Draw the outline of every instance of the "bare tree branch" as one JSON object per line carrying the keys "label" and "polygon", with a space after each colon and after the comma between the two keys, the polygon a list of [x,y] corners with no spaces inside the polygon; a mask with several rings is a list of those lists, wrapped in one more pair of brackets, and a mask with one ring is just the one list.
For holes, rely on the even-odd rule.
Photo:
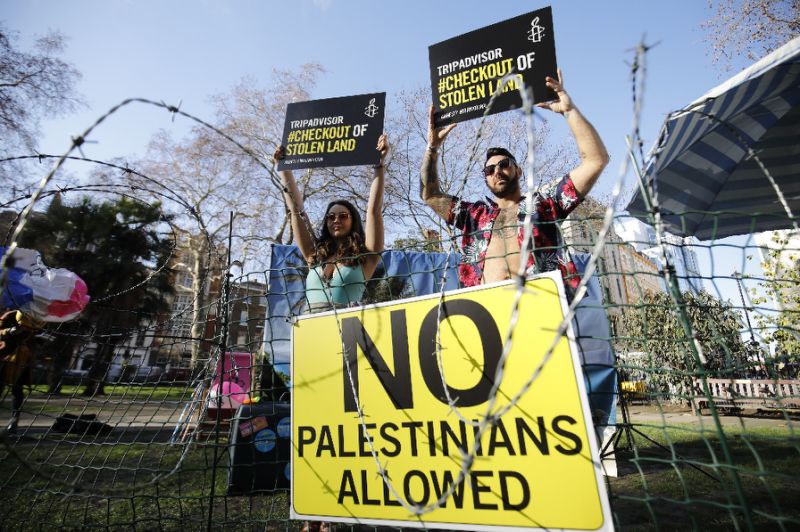
{"label": "bare tree branch", "polygon": [[715,15],[700,25],[707,32],[706,39],[711,45],[712,61],[723,66],[725,71],[732,70],[735,60],[745,57],[750,61],[754,61],[774,50],[800,34],[800,0],[708,0],[709,9],[714,10]]}
{"label": "bare tree branch", "polygon": [[[7,155],[24,155],[36,153],[40,119],[60,116],[73,111],[84,103],[75,90],[75,86],[81,75],[73,66],[59,58],[65,47],[65,38],[57,32],[51,32],[37,39],[32,51],[24,51],[17,48],[18,35],[0,26],[0,153]],[[20,164],[5,164],[0,167],[0,180],[15,179],[14,186],[19,187]]]}

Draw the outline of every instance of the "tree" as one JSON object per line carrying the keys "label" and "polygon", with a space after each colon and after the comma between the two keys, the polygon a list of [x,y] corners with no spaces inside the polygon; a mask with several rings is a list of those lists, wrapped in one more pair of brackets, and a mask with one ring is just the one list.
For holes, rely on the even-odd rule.
{"label": "tree", "polygon": [[775,356],[795,362],[800,362],[800,238],[791,231],[772,231],[770,241],[763,249],[761,266],[764,272],[764,277],[759,283],[760,290],[753,290],[753,300],[754,305],[774,304],[775,310],[762,308],[755,314],[759,330],[766,341],[775,344]]}
{"label": "tree", "polygon": [[[145,173],[181,195],[192,205],[212,239],[218,241],[227,236],[229,213],[234,212],[234,245],[239,253],[233,253],[240,261],[253,260],[265,254],[266,244],[284,240],[288,228],[281,194],[276,180],[271,179],[272,156],[281,140],[285,110],[288,103],[310,99],[310,92],[323,69],[318,65],[308,64],[295,71],[274,70],[272,82],[266,87],[260,89],[252,78],[244,78],[227,93],[212,96],[216,114],[211,124],[235,142],[206,127],[196,126],[186,138],[176,141],[163,132],[154,137],[140,165]],[[315,195],[313,189],[304,191],[310,196]],[[204,229],[194,227],[194,233]]]}
{"label": "tree", "polygon": [[[36,150],[40,119],[56,117],[72,111],[83,103],[74,88],[81,74],[70,64],[59,58],[65,47],[65,37],[59,33],[51,32],[37,39],[31,51],[22,51],[17,48],[18,34],[8,31],[0,25],[0,152],[7,154],[18,155],[31,154]],[[0,168],[0,176],[7,178],[14,174],[7,165]]]}
{"label": "tree", "polygon": [[259,383],[259,395],[263,401],[270,401],[275,402],[284,401],[288,402],[290,390],[289,381],[289,375],[277,370],[271,362],[269,354],[262,350],[259,354],[258,360],[260,361],[258,365],[261,372]]}
{"label": "tree", "polygon": [[[650,382],[676,402],[693,394],[691,378],[700,375],[701,368],[697,366],[692,351],[692,343],[676,314],[677,307],[669,294],[645,292],[640,304],[621,315],[619,328],[626,335],[618,340],[620,347],[630,352],[644,353],[641,370],[647,375]],[[687,292],[681,294],[685,304],[683,309],[693,332],[702,347],[706,359],[702,369],[708,378],[736,378],[753,365],[749,360],[752,353],[741,337],[742,324],[739,315],[729,302],[720,300],[702,290],[699,294]]]}
{"label": "tree", "polygon": [[[129,335],[132,328],[155,321],[166,308],[166,297],[171,293],[170,272],[164,267],[174,247],[172,239],[163,237],[161,232],[169,219],[162,211],[159,203],[150,205],[123,197],[113,202],[97,203],[85,196],[73,205],[65,205],[57,195],[45,213],[31,217],[20,238],[20,245],[39,250],[46,264],[69,269],[79,275],[87,284],[92,299],[83,314],[80,332],[89,336],[97,346],[84,395],[104,394],[103,380],[114,354],[114,347]],[[61,356],[71,356],[70,350]]]}
{"label": "tree", "polygon": [[[213,125],[245,147],[247,151],[207,128],[196,127],[189,137],[177,142],[162,134],[154,138],[146,159],[140,163],[144,173],[155,178],[188,199],[204,219],[218,221],[207,225],[210,234],[227,223],[229,211],[236,214],[234,237],[239,241],[237,258],[251,260],[268,256],[267,244],[272,242],[289,243],[293,238],[280,189],[270,178],[273,152],[281,141],[286,105],[291,102],[309,100],[316,80],[325,71],[320,65],[306,65],[296,71],[274,71],[271,85],[261,89],[250,79],[243,80],[228,93],[215,96],[216,114]],[[421,88],[399,94],[400,111],[387,116],[386,126],[393,148],[387,167],[385,210],[387,232],[396,237],[424,235],[433,230],[443,234],[440,221],[419,197],[419,161],[425,148],[429,91]],[[443,186],[448,192],[474,196],[485,194],[485,186],[481,171],[485,149],[493,145],[505,145],[519,156],[522,165],[527,148],[527,129],[519,112],[490,116],[483,122],[474,121],[460,124],[449,138],[442,155],[441,175]],[[372,173],[369,167],[320,168],[296,173],[299,188],[304,197],[305,208],[312,220],[319,220],[326,205],[333,198],[349,199],[364,211]],[[538,121],[534,132],[536,155],[536,175],[550,179],[560,176],[577,162],[576,152],[565,143],[550,142],[547,122]]]}
{"label": "tree", "polygon": [[[193,216],[187,216],[186,205],[171,205],[176,224],[184,234],[194,257],[183,264],[198,280],[213,267],[203,262],[209,251],[226,250],[230,213],[234,213],[232,257],[242,263],[246,271],[264,271],[268,266],[269,244],[293,242],[288,215],[272,164],[272,156],[282,137],[286,104],[309,99],[317,78],[325,71],[320,65],[306,65],[294,71],[274,70],[272,83],[261,88],[252,79],[244,79],[228,92],[212,97],[216,110],[212,125],[225,135],[206,127],[195,127],[185,139],[175,140],[161,132],[152,140],[146,157],[133,166],[188,202]],[[394,149],[388,161],[384,212],[389,238],[409,236],[408,245],[415,246],[416,235],[445,234],[440,221],[419,197],[419,161],[425,149],[429,95],[425,89],[401,94],[402,111],[387,118],[386,128]],[[491,145],[505,145],[519,154],[521,163],[527,148],[527,131],[520,113],[506,113],[487,118],[483,124],[471,123],[460,124],[443,151],[442,178],[446,190],[474,196],[486,193],[481,171],[485,149]],[[311,220],[320,220],[327,203],[334,198],[348,199],[364,212],[373,171],[367,166],[298,171],[295,176]],[[576,160],[575,153],[559,145],[548,152],[546,124],[539,122],[535,132],[537,147],[537,169],[550,178],[563,174]],[[197,311],[209,307],[198,282],[195,288]],[[131,174],[124,178],[141,190],[148,187],[137,175]],[[195,314],[193,338],[202,334],[203,316]],[[193,366],[199,358],[196,344],[192,353]]]}
{"label": "tree", "polygon": [[[215,114],[212,124],[235,142],[204,126],[194,127],[186,138],[176,140],[164,132],[158,133],[150,142],[146,156],[135,165],[141,172],[184,200],[183,204],[164,205],[174,216],[174,227],[179,232],[183,251],[174,266],[191,274],[194,299],[192,310],[192,338],[202,340],[210,302],[204,286],[209,277],[223,275],[232,212],[233,216],[233,234],[231,256],[251,271],[265,270],[268,265],[269,243],[290,240],[285,208],[278,188],[270,178],[272,154],[280,142],[286,105],[291,102],[310,99],[309,93],[322,69],[317,65],[305,65],[296,71],[274,71],[272,84],[260,89],[253,79],[244,78],[227,93],[214,96]],[[145,191],[153,185],[132,173],[123,177],[129,183]],[[192,344],[191,363],[194,368],[200,359],[201,342],[195,340]]]}
{"label": "tree", "polygon": [[716,2],[709,0],[708,4],[710,9],[715,9],[715,15],[700,26],[708,33],[706,39],[712,46],[712,60],[723,65],[726,70],[730,70],[735,60],[744,56],[750,61],[755,61],[800,34],[800,0],[720,0]]}

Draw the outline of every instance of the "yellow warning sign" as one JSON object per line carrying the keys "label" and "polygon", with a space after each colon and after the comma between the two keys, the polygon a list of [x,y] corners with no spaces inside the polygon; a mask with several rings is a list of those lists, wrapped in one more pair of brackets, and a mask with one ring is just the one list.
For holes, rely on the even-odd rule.
{"label": "yellow warning sign", "polygon": [[528,281],[519,303],[517,320],[505,351],[516,293],[514,283],[467,289],[380,305],[299,317],[292,330],[292,514],[293,518],[389,525],[480,530],[517,528],[536,529],[611,530],[612,524],[578,358],[568,335],[561,335],[547,359],[567,305],[558,273],[548,273]]}

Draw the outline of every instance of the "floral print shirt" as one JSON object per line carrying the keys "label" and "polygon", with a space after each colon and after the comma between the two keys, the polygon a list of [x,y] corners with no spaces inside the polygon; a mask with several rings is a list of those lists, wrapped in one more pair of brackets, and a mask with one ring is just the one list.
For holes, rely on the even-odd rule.
{"label": "floral print shirt", "polygon": [[[564,244],[557,222],[566,218],[581,202],[568,173],[563,178],[541,187],[533,196],[533,211],[531,216],[534,253],[529,256],[526,271],[528,275],[545,271],[560,270],[568,289],[575,289],[580,281],[576,268]],[[454,198],[447,223],[454,226],[462,231],[461,244],[461,260],[458,268],[460,281],[466,287],[480,285],[487,251],[493,233],[492,229],[500,210],[496,203],[487,197],[486,201],[468,202]],[[527,212],[527,198],[520,199],[518,216],[519,228],[517,237],[521,249],[524,236],[524,222]]]}

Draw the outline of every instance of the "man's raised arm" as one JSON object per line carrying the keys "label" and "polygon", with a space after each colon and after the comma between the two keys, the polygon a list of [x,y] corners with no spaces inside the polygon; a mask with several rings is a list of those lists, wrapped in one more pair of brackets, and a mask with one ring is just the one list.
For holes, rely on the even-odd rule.
{"label": "man's raised arm", "polygon": [[537,106],[551,110],[564,116],[576,141],[581,159],[581,164],[569,173],[580,199],[585,197],[589,193],[609,161],[609,156],[603,143],[596,130],[574,104],[563,86],[561,70],[559,68],[558,72],[559,80],[546,77],[546,85],[557,93],[558,100],[537,104]]}
{"label": "man's raised arm", "polygon": [[434,128],[434,106],[431,105],[429,113],[428,143],[422,161],[420,191],[421,197],[440,217],[449,222],[452,203],[456,198],[442,192],[439,181],[437,165],[438,161],[438,151],[449,132],[455,127],[455,123],[442,128]]}

